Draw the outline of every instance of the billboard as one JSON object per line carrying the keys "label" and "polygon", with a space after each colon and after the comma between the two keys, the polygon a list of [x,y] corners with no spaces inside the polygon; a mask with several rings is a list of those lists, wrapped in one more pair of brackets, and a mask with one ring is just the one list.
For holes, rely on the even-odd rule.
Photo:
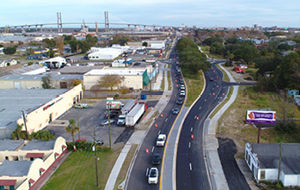
{"label": "billboard", "polygon": [[259,123],[270,124],[274,124],[276,120],[276,111],[269,111],[251,110],[247,110],[246,113],[246,122],[251,123]]}

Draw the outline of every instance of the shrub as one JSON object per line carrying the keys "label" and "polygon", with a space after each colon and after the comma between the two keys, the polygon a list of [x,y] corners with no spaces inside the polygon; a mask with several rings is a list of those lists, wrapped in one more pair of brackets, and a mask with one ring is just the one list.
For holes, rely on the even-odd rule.
{"label": "shrub", "polygon": [[29,62],[28,65],[28,66],[33,65],[33,62]]}
{"label": "shrub", "polygon": [[281,133],[284,133],[291,134],[295,133],[297,128],[297,124],[293,121],[291,121],[284,123],[280,123],[276,124],[275,129]]}

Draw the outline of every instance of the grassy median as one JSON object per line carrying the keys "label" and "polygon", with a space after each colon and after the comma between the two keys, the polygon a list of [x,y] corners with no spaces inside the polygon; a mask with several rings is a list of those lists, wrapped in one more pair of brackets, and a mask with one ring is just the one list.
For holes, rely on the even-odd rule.
{"label": "grassy median", "polygon": [[189,75],[185,72],[183,70],[183,74],[188,90],[188,95],[187,100],[185,106],[191,106],[194,101],[198,98],[202,91],[204,87],[204,81],[205,83],[204,74],[201,70],[196,76],[194,75]]}

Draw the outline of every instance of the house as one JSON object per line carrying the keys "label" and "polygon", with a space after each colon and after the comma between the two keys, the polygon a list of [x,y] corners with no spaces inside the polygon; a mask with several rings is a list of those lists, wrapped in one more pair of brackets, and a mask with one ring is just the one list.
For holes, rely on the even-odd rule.
{"label": "house", "polygon": [[[245,150],[245,160],[250,170],[251,170],[256,181],[266,180],[269,181],[277,181],[278,177],[278,172],[280,156],[280,149],[281,145],[279,143],[263,144],[252,144],[246,141]],[[279,180],[283,183],[284,186],[300,186],[300,143],[283,143],[281,150],[281,163]]]}
{"label": "house", "polygon": [[11,60],[5,60],[1,62],[0,63],[0,67],[6,67],[12,65],[16,65],[17,63],[17,61],[13,59]]}
{"label": "house", "polygon": [[35,185],[37,181],[41,180],[53,165],[53,164],[57,162],[62,155],[66,153],[67,149],[65,138],[59,137],[57,139],[48,141],[44,141],[34,140],[30,141],[26,140],[0,140],[0,189],[8,189],[25,190],[29,189]]}

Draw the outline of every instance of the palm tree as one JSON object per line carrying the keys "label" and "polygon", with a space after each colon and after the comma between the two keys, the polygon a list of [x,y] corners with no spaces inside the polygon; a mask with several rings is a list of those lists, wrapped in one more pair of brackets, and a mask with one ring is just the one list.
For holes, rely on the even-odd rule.
{"label": "palm tree", "polygon": [[47,130],[40,130],[36,132],[32,132],[30,136],[30,138],[32,138],[40,140],[48,141],[52,139],[54,139],[54,135],[52,134]]}
{"label": "palm tree", "polygon": [[65,129],[67,133],[71,133],[73,141],[73,146],[75,151],[76,151],[75,142],[74,136],[76,132],[78,132],[80,129],[80,127],[76,126],[76,123],[74,119],[70,119],[69,121],[69,125],[66,127],[65,128]]}
{"label": "palm tree", "polygon": [[15,131],[13,131],[13,134],[12,132],[11,137],[13,140],[26,139],[26,135],[25,135],[24,131],[22,131],[23,124],[20,125],[18,124],[17,123],[17,127]]}

